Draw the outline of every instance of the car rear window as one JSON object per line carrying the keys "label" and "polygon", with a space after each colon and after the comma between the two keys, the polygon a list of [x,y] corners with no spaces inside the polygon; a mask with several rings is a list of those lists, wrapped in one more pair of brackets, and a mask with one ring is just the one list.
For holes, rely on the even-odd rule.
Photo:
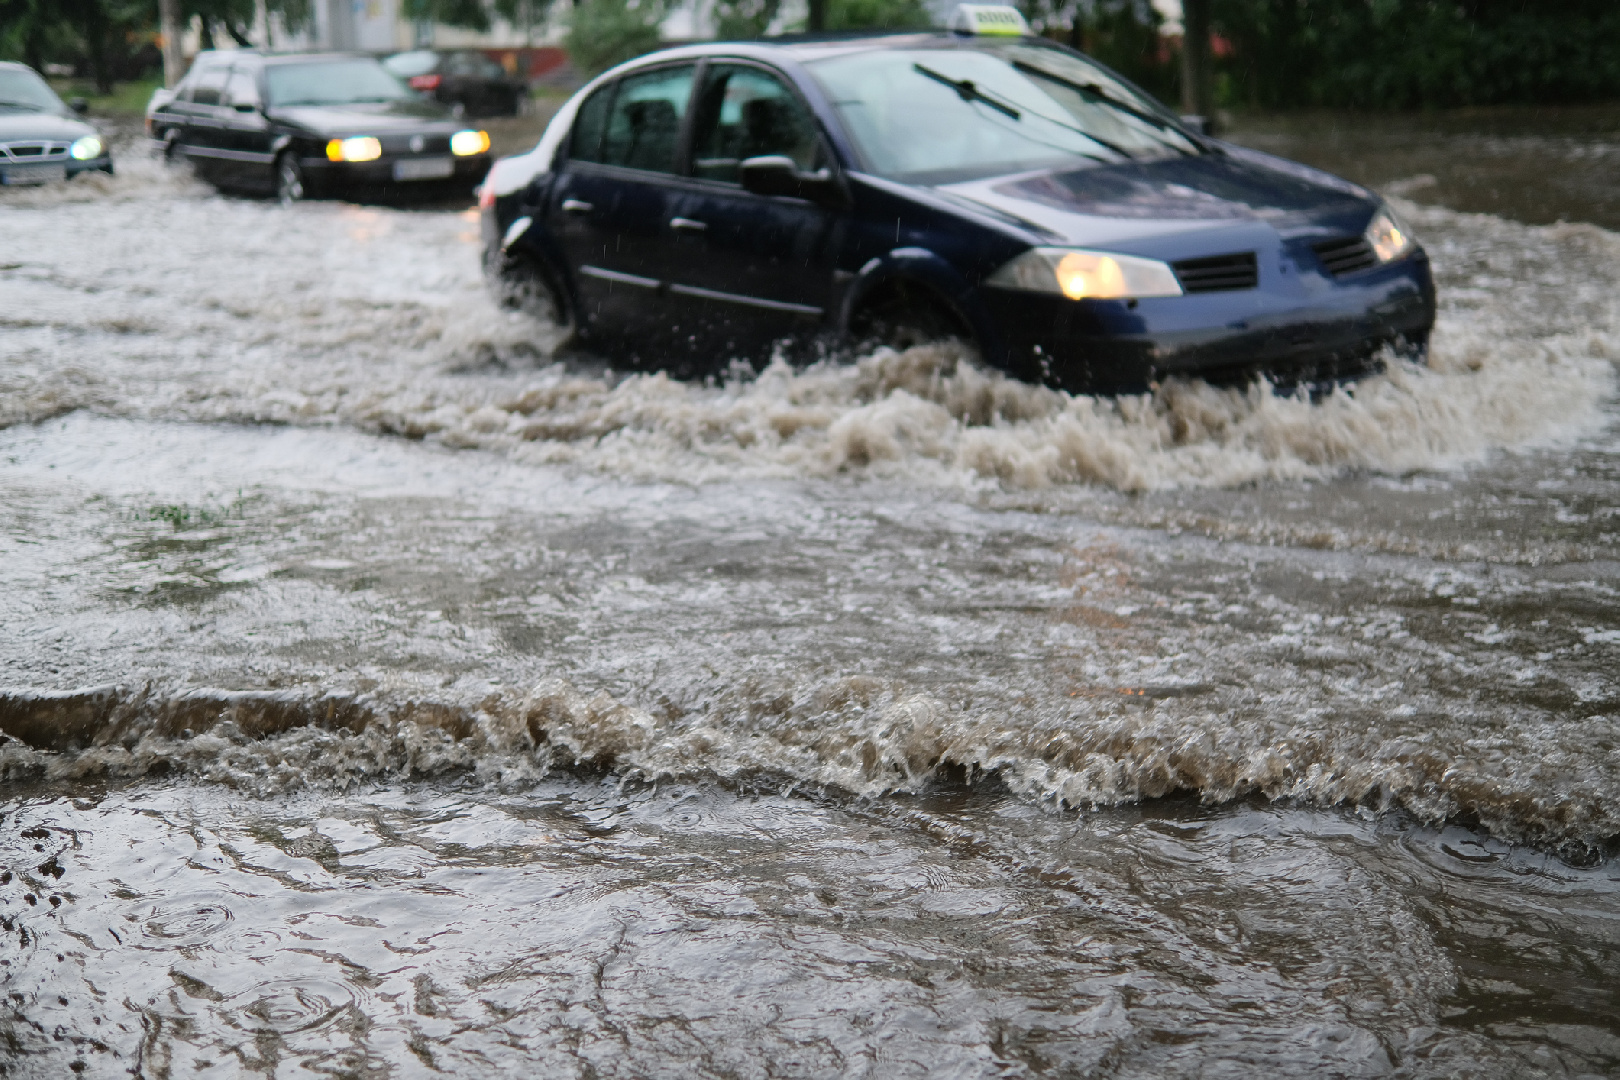
{"label": "car rear window", "polygon": [[375,60],[347,58],[292,64],[280,64],[267,67],[265,80],[269,103],[278,106],[311,105],[337,105],[400,100],[417,97],[402,82]]}
{"label": "car rear window", "polygon": [[1201,147],[1177,127],[1173,114],[1101,67],[1063,49],[1023,40],[962,46],[921,47],[850,52],[811,63],[811,72],[824,86],[871,171],[911,182],[947,182],[1086,161],[1107,162],[1200,153]]}
{"label": "car rear window", "polygon": [[13,111],[62,111],[62,102],[44,81],[32,71],[13,69],[0,70],[0,110]]}

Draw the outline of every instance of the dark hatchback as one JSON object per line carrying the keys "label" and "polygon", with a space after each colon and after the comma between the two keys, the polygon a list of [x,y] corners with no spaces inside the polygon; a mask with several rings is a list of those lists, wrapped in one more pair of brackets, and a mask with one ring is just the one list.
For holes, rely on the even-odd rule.
{"label": "dark hatchback", "polygon": [[0,185],[10,186],[38,184],[67,179],[87,171],[113,172],[113,161],[100,134],[76,115],[34,70],[19,63],[0,62]]}
{"label": "dark hatchback", "polygon": [[382,63],[388,70],[419,92],[470,117],[518,115],[528,97],[528,85],[521,79],[508,73],[500,64],[477,50],[415,50],[389,56]]}
{"label": "dark hatchback", "polygon": [[971,340],[985,361],[1019,377],[1082,392],[1137,392],[1175,375],[1239,384],[1263,373],[1280,385],[1322,385],[1377,370],[1386,349],[1421,357],[1435,316],[1429,261],[1388,207],[1369,191],[1306,167],[1203,136],[1128,82],[1080,54],[1037,37],[928,33],[832,40],[708,44],[668,50],[618,67],[589,84],[560,111],[534,152],[498,162],[480,194],[486,270],[507,302],[546,308],[612,353],[681,370],[764,353],[780,339],[877,338],[899,343],[949,333]]}
{"label": "dark hatchback", "polygon": [[483,178],[490,164],[488,134],[464,125],[445,108],[409,89],[372,57],[340,54],[269,55],[245,50],[201,53],[173,94],[161,90],[147,110],[147,128],[167,156],[189,158],[199,175],[220,187],[273,193],[285,201],[346,189],[415,189],[428,182],[469,189]]}

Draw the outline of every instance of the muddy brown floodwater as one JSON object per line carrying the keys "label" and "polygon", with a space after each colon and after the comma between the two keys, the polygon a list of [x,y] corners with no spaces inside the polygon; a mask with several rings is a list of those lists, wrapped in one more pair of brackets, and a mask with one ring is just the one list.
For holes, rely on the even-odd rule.
{"label": "muddy brown floodwater", "polygon": [[1461,122],[1414,137],[1411,162],[1364,153],[1368,135],[1239,131],[1237,136],[1340,167],[1392,191],[1435,259],[1442,309],[1431,365],[1391,371],[1321,403],[1179,385],[1150,398],[1084,399],[1008,382],[937,346],[699,386],[552,354],[547,330],[492,308],[478,284],[474,219],[467,210],[316,203],[290,208],[220,196],[126,147],[117,178],[0,196],[0,1063],[11,1076],[1575,1077],[1620,1073],[1620,410],[1620,237],[1606,230],[1613,188],[1545,212],[1445,199],[1502,161],[1530,176],[1544,150]]}

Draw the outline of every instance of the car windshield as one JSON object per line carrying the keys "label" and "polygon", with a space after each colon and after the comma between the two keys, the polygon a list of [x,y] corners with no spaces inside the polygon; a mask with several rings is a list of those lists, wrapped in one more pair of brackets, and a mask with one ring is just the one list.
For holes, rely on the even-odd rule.
{"label": "car windshield", "polygon": [[812,62],[809,68],[828,92],[867,165],[875,173],[910,182],[943,183],[1085,161],[1112,162],[1202,153],[1201,145],[1177,126],[1174,114],[1100,67],[1071,52],[1035,41],[1019,41],[847,53]]}
{"label": "car windshield", "polygon": [[391,72],[402,79],[427,73],[433,69],[437,63],[437,54],[431,51],[422,50],[397,54],[384,60],[383,65]]}
{"label": "car windshield", "polygon": [[41,78],[32,71],[13,69],[0,70],[0,108],[13,111],[60,112],[64,107],[60,99]]}
{"label": "car windshield", "polygon": [[417,96],[375,60],[354,58],[269,66],[265,74],[269,103],[273,106],[318,105],[338,105],[411,99]]}

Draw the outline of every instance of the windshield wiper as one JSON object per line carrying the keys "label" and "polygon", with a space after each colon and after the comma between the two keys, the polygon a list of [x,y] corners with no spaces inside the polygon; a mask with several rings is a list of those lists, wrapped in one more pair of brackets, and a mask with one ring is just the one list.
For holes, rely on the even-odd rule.
{"label": "windshield wiper", "polygon": [[1018,121],[1021,117],[1020,111],[979,89],[972,80],[956,80],[942,73],[929,68],[919,63],[914,63],[913,68],[919,73],[954,90],[963,101],[977,101],[990,107]]}
{"label": "windshield wiper", "polygon": [[1173,131],[1185,137],[1186,133],[1176,124],[1164,118],[1138,108],[1113,96],[1096,83],[1079,83],[1023,61],[1013,60],[1011,65],[1022,73],[1055,82],[1120,112],[1124,113],[1165,131]]}
{"label": "windshield wiper", "polygon": [[[978,101],[993,108],[1014,120],[1021,121],[1022,113],[1017,109],[990,96],[970,80],[956,80],[919,64],[913,64],[916,71],[955,90],[964,101]],[[1037,112],[1030,114],[1056,126],[1080,135],[1128,160],[1133,158],[1132,154],[1124,148],[1083,129]]]}

